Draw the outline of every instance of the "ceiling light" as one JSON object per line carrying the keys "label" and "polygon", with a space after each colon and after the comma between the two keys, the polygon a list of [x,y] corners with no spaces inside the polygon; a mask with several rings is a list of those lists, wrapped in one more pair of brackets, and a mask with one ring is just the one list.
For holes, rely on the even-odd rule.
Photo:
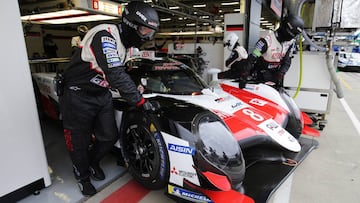
{"label": "ceiling light", "polygon": [[186,24],[186,26],[195,26],[197,24],[193,23],[188,23],[190,24]]}
{"label": "ceiling light", "polygon": [[90,13],[91,12],[81,10],[71,9],[72,10],[67,10],[37,14],[23,16],[22,15],[21,20],[26,21],[35,21],[40,23],[57,24],[66,24],[71,23],[86,22],[95,21],[110,20],[114,20],[119,18],[119,17],[107,15]]}
{"label": "ceiling light", "polygon": [[233,9],[234,12],[240,12],[240,9]]}
{"label": "ceiling light", "polygon": [[238,2],[222,2],[221,5],[224,6],[234,5],[238,5],[240,3]]}
{"label": "ceiling light", "polygon": [[186,32],[169,32],[157,33],[157,35],[173,36],[186,35],[208,35],[215,34],[215,32],[213,31],[196,31],[198,32],[192,31],[188,31]]}
{"label": "ceiling light", "polygon": [[181,8],[178,6],[171,6],[173,7],[169,7],[169,9],[174,10]]}
{"label": "ceiling light", "polygon": [[206,4],[200,4],[196,5],[193,5],[194,8],[202,8],[206,7]]}
{"label": "ceiling light", "polygon": [[164,22],[165,21],[171,21],[171,18],[164,18],[162,19],[159,20]]}

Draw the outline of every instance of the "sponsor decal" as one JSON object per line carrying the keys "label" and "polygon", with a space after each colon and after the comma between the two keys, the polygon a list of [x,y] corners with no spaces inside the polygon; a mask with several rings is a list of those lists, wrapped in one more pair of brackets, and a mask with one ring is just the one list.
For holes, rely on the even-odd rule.
{"label": "sponsor decal", "polygon": [[153,70],[179,70],[180,68],[176,66],[154,66]]}
{"label": "sponsor decal", "polygon": [[111,48],[116,49],[116,44],[107,42],[102,42],[102,48]]}
{"label": "sponsor decal", "polygon": [[121,60],[118,58],[107,58],[107,62],[110,63],[118,62]]}
{"label": "sponsor decal", "polygon": [[267,124],[266,123],[266,127],[271,130],[274,131],[278,128],[279,128],[278,124],[274,122],[272,122]]}
{"label": "sponsor decal", "polygon": [[97,75],[90,80],[90,82],[99,86],[107,88],[108,86],[109,88],[109,83],[100,75],[99,74]]}
{"label": "sponsor decal", "polygon": [[117,50],[112,48],[103,48],[103,53],[106,54],[110,53],[117,54]]}
{"label": "sponsor decal", "polygon": [[160,133],[156,132],[155,131],[154,136],[156,141],[158,145],[160,154],[160,178],[163,179],[165,178],[166,168],[165,152],[163,146],[160,136]]}
{"label": "sponsor decal", "polygon": [[110,68],[121,66],[124,64],[120,61],[120,62],[109,63],[108,66]]}
{"label": "sponsor decal", "polygon": [[115,42],[115,39],[112,38],[107,36],[103,36],[102,38],[101,36],[101,42],[109,42],[115,44],[116,40]]}
{"label": "sponsor decal", "polygon": [[147,18],[143,15],[145,14],[143,14],[139,11],[137,11],[136,14],[137,15],[144,21],[147,21]]}
{"label": "sponsor decal", "polygon": [[172,167],[171,172],[173,174],[174,174],[184,177],[189,178],[193,178],[198,175],[196,173],[182,170],[178,170],[174,167]]}
{"label": "sponsor decal", "polygon": [[191,155],[195,155],[195,149],[191,147],[187,146],[178,145],[169,143],[168,145],[168,149],[171,151],[179,153],[187,154]]}
{"label": "sponsor decal", "polygon": [[218,98],[214,100],[219,103],[225,101],[225,99],[223,98]]}
{"label": "sponsor decal", "polygon": [[112,53],[107,53],[106,56],[106,58],[118,58],[119,57],[117,52],[110,52]]}
{"label": "sponsor decal", "polygon": [[202,194],[191,191],[178,187],[170,185],[168,185],[168,193],[175,196],[194,202],[211,203],[213,202],[209,199],[209,198]]}
{"label": "sponsor decal", "polygon": [[237,103],[231,105],[231,108],[235,108],[234,109],[238,108],[242,106],[242,103],[241,102],[237,102]]}

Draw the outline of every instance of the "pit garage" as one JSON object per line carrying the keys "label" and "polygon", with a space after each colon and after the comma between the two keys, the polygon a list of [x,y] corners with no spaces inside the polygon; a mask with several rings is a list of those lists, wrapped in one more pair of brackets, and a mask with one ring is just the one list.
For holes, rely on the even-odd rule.
{"label": "pit garage", "polygon": [[[153,6],[159,14],[160,28],[153,40],[143,45],[139,50],[130,49],[127,64],[134,83],[146,84],[145,98],[159,102],[159,109],[153,112],[138,112],[131,115],[131,110],[115,91],[113,97],[118,124],[136,132],[135,135],[124,131],[123,137],[100,163],[106,175],[106,180],[92,182],[98,192],[94,196],[86,197],[81,194],[73,173],[71,160],[66,149],[54,78],[65,70],[72,56],[71,39],[77,35],[79,25],[86,25],[89,29],[101,23],[119,23],[125,5],[131,1],[113,0],[20,0],[10,1],[3,5],[1,15],[5,31],[0,33],[2,46],[1,53],[5,75],[0,86],[2,95],[0,111],[1,131],[0,155],[2,162],[0,192],[0,202],[34,203],[38,202],[69,203],[84,202],[88,203],[141,202],[267,202],[274,203],[317,202],[357,202],[360,198],[357,190],[360,186],[360,161],[358,144],[360,140],[359,110],[357,103],[359,97],[360,73],[346,69],[338,62],[343,60],[343,56],[357,55],[360,36],[359,12],[360,4],[357,0],[300,0],[294,1],[268,0],[259,1],[249,0],[229,1],[157,0],[143,1]],[[249,84],[243,89],[238,88],[236,81],[218,79],[216,73],[227,70],[225,62],[231,52],[224,47],[223,39],[230,33],[235,33],[241,46],[250,54],[257,40],[266,33],[277,29],[282,17],[288,13],[300,14],[305,23],[305,29],[296,40],[296,48],[289,71],[285,75],[282,92],[263,84]],[[302,119],[300,133],[292,124],[292,112]],[[132,126],[147,126],[143,123],[151,123],[145,133]],[[126,165],[118,154],[123,153],[127,159]],[[120,149],[121,143],[127,143],[127,147]],[[140,145],[140,141],[146,141],[148,145]],[[293,100],[294,108],[288,107]]]}

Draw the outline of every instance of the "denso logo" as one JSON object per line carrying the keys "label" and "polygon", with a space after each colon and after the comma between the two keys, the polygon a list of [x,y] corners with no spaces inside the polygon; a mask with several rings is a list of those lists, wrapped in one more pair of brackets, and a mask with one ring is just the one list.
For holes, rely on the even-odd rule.
{"label": "denso logo", "polygon": [[136,13],[143,21],[147,21],[147,18],[139,11],[136,12]]}
{"label": "denso logo", "polygon": [[171,151],[172,151],[185,154],[194,155],[195,153],[195,149],[191,147],[178,145],[169,143],[168,149]]}
{"label": "denso logo", "polygon": [[233,108],[237,108],[241,106],[243,104],[240,102],[238,102],[230,106]]}

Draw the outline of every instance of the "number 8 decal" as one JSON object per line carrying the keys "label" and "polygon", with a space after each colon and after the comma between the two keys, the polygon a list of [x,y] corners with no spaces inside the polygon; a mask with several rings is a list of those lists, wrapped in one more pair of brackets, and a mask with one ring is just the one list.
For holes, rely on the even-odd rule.
{"label": "number 8 decal", "polygon": [[244,109],[242,110],[244,114],[250,116],[253,120],[258,121],[259,121],[259,122],[264,120],[264,118],[260,115],[253,112],[252,110],[248,109]]}

